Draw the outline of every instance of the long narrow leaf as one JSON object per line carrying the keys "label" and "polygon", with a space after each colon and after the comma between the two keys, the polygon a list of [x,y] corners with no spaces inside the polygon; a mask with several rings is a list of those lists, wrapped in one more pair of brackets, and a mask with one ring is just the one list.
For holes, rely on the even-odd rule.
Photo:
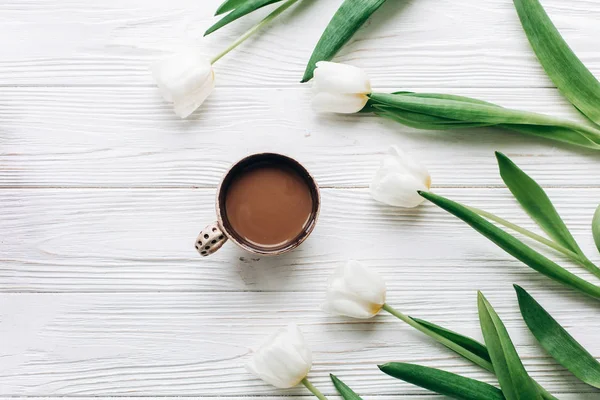
{"label": "long narrow leaf", "polygon": [[547,74],[565,97],[583,114],[595,123],[600,125],[600,83],[575,54],[562,37],[538,0],[513,0],[523,27],[534,51]]}
{"label": "long narrow leaf", "polygon": [[350,39],[355,33],[367,20],[386,0],[345,0],[335,14],[323,33],[316,46],[311,56],[301,82],[306,82],[312,79],[317,62],[331,60],[337,53]]}
{"label": "long narrow leaf", "polygon": [[399,94],[373,93],[369,96],[372,101],[394,107],[410,111],[463,121],[474,122],[484,122],[492,124],[500,124],[504,123],[554,126],[562,122],[555,118],[539,114],[517,110],[508,109],[491,104],[471,102],[467,102],[463,100],[444,98],[437,96],[424,97],[411,94]]}
{"label": "long narrow leaf", "polygon": [[206,36],[234,21],[248,14],[268,5],[282,1],[283,0],[246,0],[233,9],[230,13],[225,16],[206,31],[204,35]]}
{"label": "long narrow leaf", "polygon": [[600,388],[600,363],[567,332],[539,303],[520,286],[514,285],[518,298],[521,313],[528,327],[539,343],[554,359],[571,372],[582,381],[597,388]]}
{"label": "long narrow leaf", "polygon": [[336,389],[342,397],[346,400],[361,400],[363,399],[354,392],[354,391],[338,378],[334,375],[330,373],[330,377]]}
{"label": "long narrow leaf", "polygon": [[395,121],[402,124],[416,129],[431,130],[450,130],[475,128],[489,126],[493,126],[493,124],[481,123],[471,123],[462,121],[450,120],[443,118],[416,113],[409,111],[390,108],[379,105],[374,105],[373,110],[375,114]]}
{"label": "long narrow leaf", "polygon": [[[492,125],[526,134],[538,136],[600,151],[600,129],[566,120],[540,114],[504,108],[493,104],[474,99],[458,96],[435,94],[398,93],[394,94],[371,93],[370,98],[370,110],[384,108],[389,114],[391,108],[398,110],[432,116],[469,123],[475,126]],[[402,118],[397,118],[398,122],[403,123]],[[448,129],[449,125],[440,127]],[[422,129],[432,129],[426,126]]]}
{"label": "long narrow leaf", "polygon": [[475,125],[480,126],[489,126],[494,124],[484,123],[477,123],[467,122],[459,120],[435,116],[433,115],[404,110],[380,104],[372,104],[372,112],[387,112],[395,114],[403,118],[419,123],[423,123],[436,126],[441,126],[445,125],[449,126],[453,125],[462,127],[465,126]]}
{"label": "long narrow leaf", "polygon": [[593,139],[593,136],[583,135],[580,131],[572,129],[556,126],[546,126],[501,124],[497,127],[525,134],[553,140],[594,150],[600,150],[600,140],[596,139]]}
{"label": "long narrow leaf", "polygon": [[402,363],[390,363],[379,366],[381,371],[393,377],[421,387],[437,393],[461,400],[503,400],[506,398],[499,389],[486,383],[475,380],[441,370],[412,364]]}
{"label": "long narrow leaf", "polygon": [[501,177],[515,198],[538,225],[553,239],[559,244],[577,254],[584,255],[574,238],[561,218],[546,193],[537,183],[506,156],[500,152],[496,152],[496,156],[498,163]]}
{"label": "long narrow leaf", "polygon": [[460,204],[430,192],[419,192],[423,197],[464,221],[473,228],[496,244],[508,253],[533,269],[563,284],[579,291],[589,296],[600,299],[600,287],[594,285],[578,277],[534,250],[513,236],[507,233],[466,207]]}
{"label": "long narrow leaf", "polygon": [[427,93],[403,92],[395,92],[391,94],[401,94],[420,98],[429,99],[436,99],[451,100],[475,104],[487,105],[496,107],[500,107],[498,105],[478,99],[462,96],[449,94]]}
{"label": "long narrow leaf", "polygon": [[504,395],[509,400],[529,400],[542,399],[541,395],[535,385],[533,381],[526,371],[519,357],[507,331],[504,325],[489,302],[488,302],[480,291],[478,294],[478,306],[480,322],[482,331],[494,368],[497,377]]}
{"label": "long narrow leaf", "polygon": [[600,207],[599,205],[594,215],[592,222],[592,233],[597,247],[600,252]]}
{"label": "long narrow leaf", "polygon": [[595,143],[579,133],[569,129],[559,127],[547,126],[523,125],[505,125],[499,124],[458,122],[453,124],[447,123],[442,123],[438,121],[424,122],[421,116],[425,115],[403,110],[389,109],[378,105],[374,105],[372,110],[375,114],[392,120],[399,123],[416,129],[444,131],[449,130],[478,128],[485,127],[494,127],[509,130],[528,135],[557,141],[568,144],[587,148],[595,150],[600,150],[600,144]]}
{"label": "long narrow leaf", "polygon": [[[465,351],[469,352],[486,361],[492,363],[486,346],[475,340],[427,321],[411,317],[412,320],[420,324],[426,328],[451,341],[458,346],[461,346]],[[546,400],[558,400],[553,395],[548,392],[536,382],[535,383],[539,389],[542,396]],[[460,355],[471,361],[475,362],[475,357],[465,357],[465,352],[456,352]],[[457,351],[453,347],[447,347],[452,350]],[[479,365],[483,367],[487,369],[484,365]]]}
{"label": "long narrow leaf", "polygon": [[225,0],[219,7],[216,12],[215,15],[220,15],[227,12],[232,10],[240,6],[248,0]]}
{"label": "long narrow leaf", "polygon": [[420,319],[411,317],[411,319],[430,330],[462,347],[468,351],[489,362],[491,361],[487,348],[481,343],[473,339],[427,321]]}
{"label": "long narrow leaf", "polygon": [[[596,142],[592,140],[578,131],[573,129],[555,126],[524,125],[522,124],[499,124],[461,121],[425,114],[409,111],[375,103],[371,101],[363,111],[368,112],[373,112],[377,115],[385,117],[407,126],[418,129],[431,130],[449,130],[496,126],[496,127],[521,133],[553,140],[596,150],[600,150],[600,141]],[[476,99],[460,96],[440,94],[434,94],[403,92],[392,93],[395,94],[402,94],[422,98],[432,98],[461,101],[466,103],[481,104],[498,107],[497,105]]]}

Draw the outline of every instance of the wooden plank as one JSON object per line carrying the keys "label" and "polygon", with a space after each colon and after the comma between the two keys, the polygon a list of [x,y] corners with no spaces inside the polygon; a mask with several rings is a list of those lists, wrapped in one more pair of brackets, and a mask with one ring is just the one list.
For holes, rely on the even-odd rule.
{"label": "wooden plank", "polygon": [[[561,394],[561,400],[596,400],[598,396],[594,393]],[[282,397],[291,398],[298,400],[314,400],[315,396],[303,395],[287,395],[267,396],[258,396],[262,400],[281,400]],[[210,397],[202,396],[201,399],[212,400],[241,399],[256,399],[256,396],[235,395],[237,396],[226,396]],[[410,399],[415,400],[439,400],[444,398],[438,395],[410,395]],[[382,400],[405,398],[405,396],[391,394],[389,395],[371,395],[368,397]],[[118,396],[117,400],[145,400],[156,399],[156,397],[130,397]],[[28,399],[33,400],[56,400],[61,397],[30,397],[29,395]],[[173,400],[186,399],[186,396],[169,397],[161,396],[161,399],[168,400]],[[96,396],[95,399],[102,400],[111,400],[116,397],[105,396]],[[89,397],[69,397],[73,400],[80,400],[89,399]],[[8,400],[12,397],[0,397],[0,400]],[[197,399],[198,396],[191,396]],[[335,396],[328,396],[335,398]]]}
{"label": "wooden plank", "polygon": [[[277,327],[291,321],[299,322],[316,354],[312,379],[328,396],[335,393],[326,375],[333,371],[366,398],[432,400],[441,398],[382,375],[375,365],[395,359],[443,368],[493,383],[493,378],[386,315],[364,323],[325,315],[318,310],[327,277],[334,267],[354,257],[379,270],[388,282],[389,302],[407,313],[437,322],[481,339],[476,319],[475,291],[482,288],[505,321],[531,374],[561,399],[597,399],[599,394],[556,365],[537,345],[519,317],[511,283],[521,283],[598,358],[596,302],[556,284],[515,261],[460,222],[431,205],[414,210],[400,210],[375,204],[365,190],[385,149],[394,143],[419,156],[430,167],[438,193],[483,207],[533,229],[500,182],[492,151],[503,150],[544,185],[585,250],[600,263],[590,233],[590,219],[600,197],[598,155],[534,139],[487,130],[450,133],[420,132],[372,117],[316,116],[310,108],[310,89],[297,83],[316,40],[341,1],[306,2],[217,65],[218,90],[189,121],[179,121],[160,98],[147,70],[150,63],[183,44],[198,41],[221,0],[152,2],[137,0],[108,0],[95,4],[82,0],[6,0],[0,6],[0,211],[0,396],[67,396],[77,398],[128,396],[227,398],[309,398],[303,388],[280,392],[249,376],[242,367],[252,348]],[[388,2],[336,59],[366,68],[376,88],[449,92],[477,97],[508,106],[573,118],[580,117],[551,86],[528,45],[510,0],[449,2],[422,0],[415,2]],[[284,257],[258,260],[229,245],[211,259],[200,259],[191,245],[197,231],[213,219],[214,188],[229,164],[247,153],[266,150],[290,153],[308,166],[323,188],[323,213],[317,231],[301,249]],[[566,39],[596,75],[600,77],[599,1],[544,0],[544,4]],[[206,49],[214,54],[268,11],[264,10],[206,39]]]}
{"label": "wooden plank", "polygon": [[[426,394],[423,390],[390,378],[379,372],[375,365],[391,361],[413,362],[445,369],[493,383],[493,377],[465,361],[387,314],[368,321],[355,321],[323,314],[319,309],[321,298],[313,293],[189,293],[24,294],[0,294],[0,329],[3,339],[0,343],[0,394],[6,396],[248,396],[256,395],[305,394],[303,389],[279,391],[250,376],[242,367],[252,350],[275,329],[292,321],[298,322],[314,352],[314,365],[310,379],[327,394],[334,394],[327,373],[335,372],[362,395],[409,395]],[[578,381],[545,355],[519,317],[515,293],[509,288],[485,292],[503,319],[528,370],[545,388],[558,394],[563,392],[597,394],[594,389]],[[476,291],[406,291],[392,290],[387,299],[404,312],[433,321],[481,339],[476,314]],[[535,290],[531,293],[595,356],[600,356],[600,343],[596,339],[600,323],[594,317],[599,303],[565,291]]]}
{"label": "wooden plank", "polygon": [[[197,233],[214,218],[214,189],[114,189],[110,190],[78,189],[6,189],[0,191],[0,231],[0,290],[7,292],[117,292],[165,291],[312,291],[323,286],[332,269],[351,258],[361,260],[380,270],[393,290],[470,290],[508,287],[517,282],[540,289],[545,287],[556,289],[560,286],[515,260],[460,221],[430,204],[410,210],[387,207],[373,201],[365,189],[324,189],[320,221],[313,235],[300,249],[282,257],[272,258],[253,257],[229,243],[218,253],[208,258],[200,258],[193,246]],[[593,260],[600,262],[591,234],[591,220],[600,195],[600,189],[566,189],[552,188],[548,192],[578,240]],[[506,189],[441,189],[436,192],[470,205],[481,207],[531,229],[539,230],[519,208]],[[586,276],[581,267],[572,266],[557,255],[548,253],[576,273]]]}
{"label": "wooden plank", "polygon": [[[290,154],[306,164],[322,187],[367,187],[384,153],[392,143],[419,157],[428,166],[436,186],[502,186],[493,152],[497,150],[505,152],[543,185],[600,187],[600,170],[597,153],[531,137],[490,129],[482,129],[447,132],[420,131],[374,116],[351,116],[317,115],[310,107],[311,91],[305,87],[284,90],[220,88],[190,120],[180,121],[154,88],[3,88],[0,97],[0,187],[65,186],[74,187],[215,187],[230,163],[252,152],[273,151]],[[434,90],[482,98],[504,106],[550,114],[567,118],[582,118],[554,89],[439,89]]]}
{"label": "wooden plank", "polygon": [[[201,43],[211,55],[223,48],[268,12],[263,10],[202,40],[203,31],[217,20],[213,14],[221,0],[179,0],[151,3],[139,0],[109,0],[91,4],[85,0],[63,2],[7,0],[0,4],[0,38],[3,50],[0,56],[0,85],[150,85],[148,66],[155,60],[186,43]],[[357,34],[338,57],[338,61],[349,62],[367,69],[377,85],[436,87],[547,87],[552,85],[543,72],[529,46],[511,1],[501,0],[465,0],[458,2],[442,2],[435,0],[421,0],[417,2],[391,1]],[[217,65],[217,75],[220,86],[292,86],[298,82],[314,46],[341,0],[322,2],[306,1]],[[545,0],[544,5],[569,44],[596,75],[600,75],[600,49],[596,43],[600,33],[600,2],[587,0]]]}
{"label": "wooden plank", "polygon": [[[596,400],[597,396],[593,393],[581,393],[577,394],[561,394],[561,400]],[[239,399],[256,399],[258,396],[252,396],[239,395],[235,396],[226,396],[210,397],[202,396],[201,399],[212,400]],[[438,395],[411,395],[409,399],[416,400],[439,400],[443,398]],[[406,396],[390,394],[391,395],[370,395],[369,398],[375,398],[379,400],[397,399]],[[285,397],[300,400],[314,400],[315,396],[305,395],[295,395],[291,396],[286,394]],[[156,397],[129,397],[119,396],[117,400],[145,400],[156,399]],[[28,400],[56,400],[61,397],[33,397],[29,396]],[[279,395],[277,396],[260,396],[260,400],[281,400],[283,396]],[[169,397],[161,396],[161,399],[168,400],[174,400],[185,399],[186,396]],[[116,397],[103,396],[96,396],[95,399],[102,400],[111,400]],[[69,397],[73,400],[86,400],[90,397]],[[10,400],[12,397],[0,397],[0,400]],[[197,399],[198,396],[191,396]],[[328,396],[335,398],[335,396]]]}

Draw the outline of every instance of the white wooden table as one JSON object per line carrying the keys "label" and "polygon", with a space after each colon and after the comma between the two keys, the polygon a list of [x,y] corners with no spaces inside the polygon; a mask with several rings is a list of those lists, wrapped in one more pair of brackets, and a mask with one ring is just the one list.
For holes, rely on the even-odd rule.
{"label": "white wooden table", "polygon": [[[430,204],[411,211],[377,205],[365,190],[383,153],[392,143],[420,156],[430,169],[437,192],[486,209],[535,229],[502,184],[495,165],[494,150],[504,151],[546,188],[585,251],[598,263],[589,224],[600,199],[600,167],[597,154],[500,131],[423,132],[370,116],[316,116],[310,108],[310,88],[298,83],[311,50],[341,0],[306,1],[216,65],[218,88],[205,105],[188,120],[180,121],[159,95],[148,73],[149,64],[177,47],[200,38],[220,0],[4,0],[0,2],[0,348],[0,397],[116,397],[273,398],[308,395],[302,388],[281,392],[251,377],[242,367],[251,350],[269,333],[291,321],[299,322],[313,349],[315,362],[310,377],[327,395],[335,396],[327,373],[336,373],[366,399],[434,399],[428,392],[382,375],[375,365],[390,361],[404,361],[438,367],[494,383],[494,378],[386,314],[365,322],[327,316],[318,309],[328,277],[334,267],[353,257],[377,269],[388,281],[389,303],[408,313],[480,338],[476,312],[476,290],[483,290],[504,320],[531,375],[561,399],[599,399],[600,393],[576,380],[543,352],[526,328],[518,312],[512,282],[524,286],[596,356],[600,357],[598,303],[548,280],[510,257],[459,221]],[[510,0],[390,0],[336,59],[366,68],[376,89],[435,91],[474,96],[507,106],[579,118],[546,77],[531,50]],[[196,233],[214,218],[214,190],[227,165],[246,154],[266,150],[288,153],[307,165],[323,188],[322,217],[314,234],[299,250],[281,258],[261,259],[244,254],[231,244],[210,259],[200,259],[192,245]],[[542,1],[571,46],[596,76],[600,76],[600,0]],[[266,9],[207,38],[208,51],[220,49],[264,15]]]}

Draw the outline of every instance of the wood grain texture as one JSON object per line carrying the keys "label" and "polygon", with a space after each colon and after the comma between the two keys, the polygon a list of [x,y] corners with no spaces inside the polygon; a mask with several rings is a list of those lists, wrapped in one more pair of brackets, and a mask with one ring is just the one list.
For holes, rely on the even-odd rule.
{"label": "wood grain texture", "polygon": [[[597,400],[596,394],[590,393],[579,393],[577,394],[561,394],[561,400]],[[314,400],[315,396],[304,395],[300,395],[272,396],[259,396],[263,400],[281,400],[281,398],[292,398],[296,400]],[[207,400],[242,399],[255,399],[255,396],[238,395],[240,396],[221,396],[215,397],[207,396],[202,398]],[[416,400],[439,400],[444,398],[437,395],[411,395],[409,399]],[[397,399],[404,396],[392,395],[371,395],[368,397],[380,400]],[[133,397],[119,396],[119,400],[148,400],[156,398],[154,397],[147,397],[137,396]],[[175,397],[161,396],[161,399],[168,400],[174,400],[185,399],[189,397],[199,398],[196,396],[179,396]],[[35,397],[27,396],[28,400],[54,400],[56,397]],[[70,396],[69,400],[78,400],[89,399],[89,397],[78,397]],[[96,396],[95,399],[112,399],[115,397],[103,396]],[[7,400],[12,399],[11,397],[0,397],[0,400]],[[328,396],[334,398],[340,398],[333,396]]]}
{"label": "wood grain texture", "polygon": [[[150,85],[148,65],[168,52],[189,43],[200,43],[210,55],[224,47],[267,13],[266,9],[202,40],[204,30],[216,21],[213,14],[221,0],[177,0],[171,1],[111,0],[90,4],[88,0],[48,1],[7,0],[0,4],[0,34],[3,50],[0,56],[0,84],[85,85]],[[431,0],[388,2],[347,45],[336,59],[366,68],[377,86],[464,87],[552,87],[539,65],[519,24],[512,2],[504,0],[463,0],[459,2]],[[300,81],[305,66],[320,35],[342,0],[313,1],[307,0],[280,19],[263,33],[217,65],[218,84],[222,86],[288,86]],[[600,34],[600,3],[593,0],[545,0],[544,5],[569,44],[595,74],[600,76],[600,50],[596,42]]]}
{"label": "wood grain texture", "polygon": [[[210,258],[200,258],[193,246],[197,233],[214,219],[215,189],[103,189],[4,189],[0,201],[0,225],[4,233],[1,246],[0,290],[15,292],[69,292],[212,291],[311,291],[323,285],[334,267],[352,258],[364,261],[381,271],[394,289],[460,290],[493,289],[519,282],[534,287],[555,289],[560,286],[515,260],[460,221],[430,204],[411,210],[383,206],[371,199],[366,189],[324,189],[320,220],[314,233],[300,249],[282,257],[264,258],[250,256],[230,243]],[[577,239],[593,260],[600,262],[591,234],[591,220],[600,195],[600,189],[556,189],[547,191]],[[539,231],[522,211],[506,189],[441,189],[436,192],[470,205],[483,207],[514,222]],[[549,253],[573,271],[585,276],[582,268],[571,266],[559,256]]]}
{"label": "wood grain texture", "polygon": [[[152,83],[148,65],[184,45],[199,44],[212,55],[270,11],[266,8],[201,41],[220,0],[103,0],[3,0],[0,5],[0,359],[0,400],[24,397],[34,400],[81,399],[246,399],[311,398],[303,388],[280,392],[251,377],[242,366],[249,353],[273,330],[293,320],[301,325],[316,355],[311,380],[335,399],[328,373],[336,373],[366,399],[442,399],[418,388],[389,378],[378,371],[376,364],[391,361],[416,362],[494,383],[493,378],[387,315],[363,322],[325,315],[319,309],[328,276],[336,266],[353,257],[378,270],[387,280],[389,302],[401,310],[481,339],[477,322],[476,290],[483,290],[505,322],[531,375],[562,400],[599,400],[600,392],[577,381],[543,352],[520,319],[512,282],[527,288],[595,357],[600,357],[598,303],[553,282],[511,258],[455,218],[429,204],[410,211],[375,204],[366,188],[388,146],[394,144],[419,157],[430,168],[437,193],[486,209],[537,231],[502,184],[493,155],[495,149],[506,153],[544,186],[582,247],[595,262],[600,263],[590,232],[591,219],[600,197],[600,170],[597,154],[491,129],[442,133],[418,131],[372,116],[317,116],[310,107],[310,87],[298,83],[315,42],[342,0],[307,0],[216,65],[217,90],[188,121],[177,120]],[[335,59],[365,68],[379,91],[408,90],[462,94],[511,107],[581,119],[546,78],[526,39],[510,0],[388,1]],[[291,154],[311,169],[323,190],[323,209],[317,230],[301,248],[281,258],[254,258],[228,244],[212,258],[200,259],[192,245],[197,232],[214,219],[215,186],[230,163],[249,153],[268,150]],[[596,76],[600,76],[600,0],[543,0],[544,5],[570,45]],[[578,275],[595,279],[553,253],[547,253]]]}
{"label": "wood grain texture", "polygon": [[[290,154],[306,164],[322,187],[366,187],[372,178],[383,154],[392,143],[424,161],[438,186],[501,186],[494,150],[502,150],[543,185],[600,187],[600,154],[550,141],[492,129],[479,129],[439,132],[415,130],[376,116],[342,116],[318,115],[310,108],[311,90],[307,87],[275,90],[221,88],[188,120],[179,120],[154,88],[3,88],[0,100],[0,186],[139,187],[215,187],[230,164],[249,153],[269,150]],[[476,97],[510,107],[546,113],[566,118],[581,119],[575,110],[553,89],[438,89],[432,90]]]}
{"label": "wood grain texture", "polygon": [[[490,374],[469,364],[389,315],[362,322],[326,315],[319,310],[320,295],[312,293],[189,293],[51,294],[0,294],[0,317],[3,340],[1,344],[0,394],[8,396],[35,395],[76,396],[173,396],[178,395],[193,396],[302,394],[304,390],[279,391],[250,376],[242,367],[252,349],[259,345],[274,329],[293,321],[299,323],[314,353],[314,365],[310,379],[327,394],[334,393],[327,374],[333,371],[364,396],[426,394],[423,390],[394,380],[379,372],[375,365],[394,360],[432,365],[493,383]],[[543,353],[519,316],[515,294],[510,289],[485,293],[503,319],[530,373],[549,390],[558,393],[598,393],[595,389],[577,381]],[[417,315],[481,339],[477,320],[475,291],[417,291],[391,290],[387,300],[410,315]],[[532,294],[568,329],[585,326],[575,331],[577,338],[594,356],[600,356],[600,343],[596,340],[600,322],[593,318],[599,303],[565,291],[532,290]]]}

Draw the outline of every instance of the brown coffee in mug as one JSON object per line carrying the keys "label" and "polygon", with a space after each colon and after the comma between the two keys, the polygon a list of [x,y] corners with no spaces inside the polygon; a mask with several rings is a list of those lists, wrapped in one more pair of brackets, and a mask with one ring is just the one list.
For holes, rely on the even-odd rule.
{"label": "brown coffee in mug", "polygon": [[320,198],[317,184],[307,170],[293,158],[273,153],[263,153],[249,156],[236,163],[226,174],[219,187],[217,197],[217,213],[218,221],[204,229],[197,238],[195,246],[201,255],[208,256],[220,248],[229,238],[239,246],[252,253],[266,255],[276,255],[292,250],[302,243],[312,231],[317,221],[320,205]]}

